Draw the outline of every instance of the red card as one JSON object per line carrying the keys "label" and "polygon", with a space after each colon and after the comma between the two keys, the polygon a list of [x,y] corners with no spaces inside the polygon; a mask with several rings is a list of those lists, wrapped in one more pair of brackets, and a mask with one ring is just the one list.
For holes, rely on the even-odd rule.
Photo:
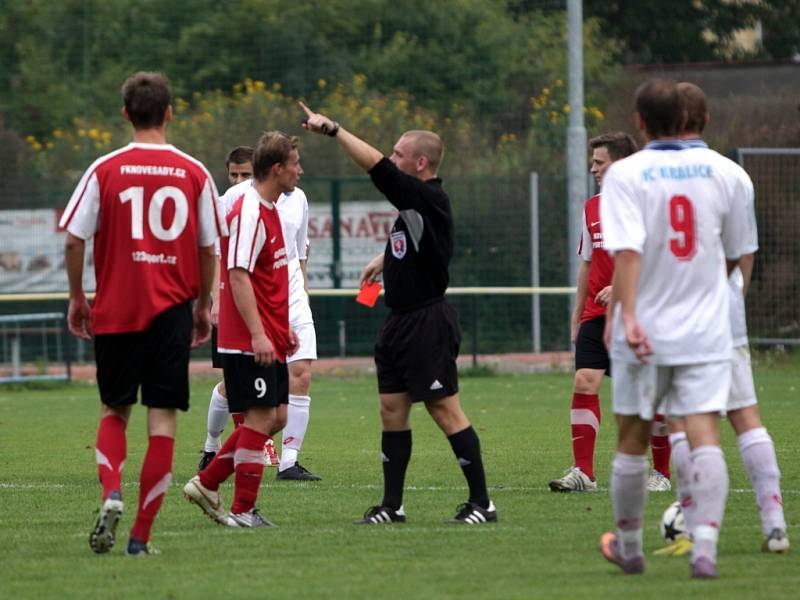
{"label": "red card", "polygon": [[380,283],[376,281],[377,282],[368,283],[364,284],[356,298],[356,302],[357,302],[370,308],[374,307],[380,294],[382,287]]}

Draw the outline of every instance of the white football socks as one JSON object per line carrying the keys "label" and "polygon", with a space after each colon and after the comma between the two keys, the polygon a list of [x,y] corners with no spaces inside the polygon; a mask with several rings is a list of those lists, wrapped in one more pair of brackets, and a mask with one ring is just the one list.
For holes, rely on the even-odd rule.
{"label": "white football socks", "polygon": [[691,473],[691,493],[695,511],[693,519],[692,533],[694,544],[692,555],[693,561],[700,557],[705,557],[716,563],[718,537],[722,523],[729,484],[727,467],[722,450],[718,446],[706,445],[694,449],[691,453],[692,466]]}
{"label": "white football socks", "polygon": [[629,455],[617,452],[612,462],[611,493],[618,538],[620,555],[624,559],[636,557],[642,554],[642,521],[647,492],[646,486],[649,472],[649,464],[646,456]]}
{"label": "white football socks", "polygon": [[226,398],[219,393],[219,383],[213,389],[209,405],[207,419],[207,436],[204,448],[205,452],[218,452],[221,447],[221,437],[230,416],[228,409],[228,403]]}
{"label": "white football socks", "polygon": [[781,529],[785,531],[786,527],[780,489],[780,473],[777,462],[773,441],[764,427],[749,430],[738,436],[737,440],[740,453],[749,478],[756,494],[756,499],[764,535],[768,535],[775,528]]}
{"label": "white football socks", "polygon": [[678,480],[677,499],[680,503],[687,531],[691,533],[691,527],[693,523],[694,513],[694,507],[690,485],[692,464],[691,459],[691,452],[685,431],[669,434],[669,440],[671,447],[671,456],[677,481]]}
{"label": "white football socks", "polygon": [[282,434],[282,447],[279,468],[280,472],[291,467],[297,462],[297,457],[301,448],[308,425],[310,416],[310,396],[301,396],[290,394],[287,410],[287,421]]}

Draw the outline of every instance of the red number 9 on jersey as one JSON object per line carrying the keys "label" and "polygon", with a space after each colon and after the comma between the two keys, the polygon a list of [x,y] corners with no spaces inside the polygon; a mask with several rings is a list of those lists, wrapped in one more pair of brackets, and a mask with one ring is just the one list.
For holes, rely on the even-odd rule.
{"label": "red number 9 on jersey", "polygon": [[674,231],[681,235],[670,239],[670,250],[679,260],[686,261],[691,260],[695,252],[695,233],[694,212],[692,203],[687,196],[677,195],[670,198],[669,208],[670,214],[670,224]]}

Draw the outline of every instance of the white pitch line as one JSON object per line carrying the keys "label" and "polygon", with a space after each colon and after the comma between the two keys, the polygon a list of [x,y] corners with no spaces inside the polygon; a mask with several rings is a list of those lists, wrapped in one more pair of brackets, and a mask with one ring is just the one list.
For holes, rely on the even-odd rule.
{"label": "white pitch line", "polygon": [[[27,483],[0,482],[0,489],[19,490],[49,490],[78,489],[85,488],[88,484]],[[303,489],[350,490],[382,490],[384,486],[375,484],[328,484],[308,483],[294,488]],[[514,492],[534,492],[549,491],[548,487],[543,486],[489,486],[489,490],[493,493]],[[405,491],[431,491],[435,492],[460,491],[467,490],[468,486],[406,486]],[[753,490],[749,488],[731,488],[728,493],[737,494],[754,494]],[[800,495],[800,490],[792,489],[783,489],[782,495]],[[274,486],[264,482],[261,487],[272,489],[290,489],[289,486]],[[139,488],[139,482],[123,482],[123,488]],[[182,489],[184,485],[183,483],[173,483],[170,487]],[[597,492],[607,492],[608,488],[600,487]],[[665,497],[671,495],[667,493]]]}

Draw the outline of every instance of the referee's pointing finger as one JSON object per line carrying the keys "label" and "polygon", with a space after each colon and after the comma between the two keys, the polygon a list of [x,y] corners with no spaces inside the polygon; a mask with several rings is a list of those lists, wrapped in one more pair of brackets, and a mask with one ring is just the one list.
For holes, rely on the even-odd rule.
{"label": "referee's pointing finger", "polygon": [[301,101],[298,102],[300,106],[304,111],[308,117],[313,117],[314,113],[310,108]]}

